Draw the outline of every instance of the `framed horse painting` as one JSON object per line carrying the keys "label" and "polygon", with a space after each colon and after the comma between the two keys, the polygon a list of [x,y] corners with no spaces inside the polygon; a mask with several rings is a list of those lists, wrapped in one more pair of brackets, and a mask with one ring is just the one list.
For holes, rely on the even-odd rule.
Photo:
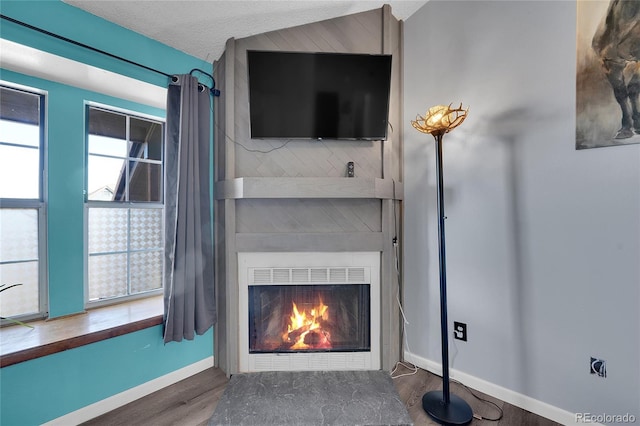
{"label": "framed horse painting", "polygon": [[582,149],[640,143],[640,0],[615,0],[605,1],[577,0],[577,64],[576,87],[576,149]]}

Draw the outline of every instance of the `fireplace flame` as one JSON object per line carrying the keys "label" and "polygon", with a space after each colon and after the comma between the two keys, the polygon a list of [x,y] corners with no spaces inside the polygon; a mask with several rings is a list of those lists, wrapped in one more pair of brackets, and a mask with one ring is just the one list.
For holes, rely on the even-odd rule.
{"label": "fireplace flame", "polygon": [[322,322],[328,320],[328,307],[320,299],[319,303],[308,311],[304,310],[300,311],[295,302],[292,302],[292,310],[286,332],[282,336],[284,342],[291,345],[289,349],[296,350],[321,349],[331,349],[330,333],[322,328]]}

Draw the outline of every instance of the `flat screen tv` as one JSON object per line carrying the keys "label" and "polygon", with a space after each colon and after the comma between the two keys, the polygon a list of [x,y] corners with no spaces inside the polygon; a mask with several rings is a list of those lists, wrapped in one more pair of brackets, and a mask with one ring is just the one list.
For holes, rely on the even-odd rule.
{"label": "flat screen tv", "polygon": [[248,51],[248,70],[251,137],[259,139],[276,138],[305,139],[385,140],[387,136],[391,67],[391,55],[257,51]]}

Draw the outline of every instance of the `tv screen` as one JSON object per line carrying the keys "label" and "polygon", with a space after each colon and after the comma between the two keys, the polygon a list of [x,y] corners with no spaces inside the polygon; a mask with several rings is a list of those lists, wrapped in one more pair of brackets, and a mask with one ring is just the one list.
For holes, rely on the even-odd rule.
{"label": "tv screen", "polygon": [[257,51],[248,51],[248,72],[251,138],[386,140],[387,135],[391,66],[391,55]]}

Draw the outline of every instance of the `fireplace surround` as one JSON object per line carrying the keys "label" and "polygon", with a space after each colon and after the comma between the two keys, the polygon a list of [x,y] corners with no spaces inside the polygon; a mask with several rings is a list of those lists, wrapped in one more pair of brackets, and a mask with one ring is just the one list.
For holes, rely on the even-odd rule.
{"label": "fireplace surround", "polygon": [[269,253],[238,253],[239,306],[238,313],[239,333],[239,372],[270,371],[359,370],[376,370],[380,368],[380,252],[325,252]]}

